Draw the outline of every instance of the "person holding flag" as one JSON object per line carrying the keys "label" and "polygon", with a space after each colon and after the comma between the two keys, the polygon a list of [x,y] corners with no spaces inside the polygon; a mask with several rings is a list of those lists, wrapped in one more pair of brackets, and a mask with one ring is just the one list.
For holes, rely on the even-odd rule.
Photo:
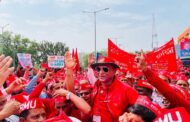
{"label": "person holding flag", "polygon": [[145,59],[144,53],[145,52],[141,51],[141,54],[136,56],[136,60],[135,60],[137,64],[137,66],[141,69],[142,69],[143,72],[146,77],[148,82],[152,85],[171,103],[171,106],[172,108],[177,107],[184,107],[186,111],[190,114],[190,102],[186,99],[183,98],[185,97],[181,95],[172,88],[169,84],[169,83],[166,82],[160,78],[148,67],[146,62]]}

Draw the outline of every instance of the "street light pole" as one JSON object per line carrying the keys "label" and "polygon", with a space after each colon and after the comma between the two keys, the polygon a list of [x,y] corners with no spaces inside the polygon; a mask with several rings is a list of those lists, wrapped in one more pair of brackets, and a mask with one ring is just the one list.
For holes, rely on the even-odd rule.
{"label": "street light pole", "polygon": [[94,54],[95,57],[95,63],[96,61],[96,12],[94,12],[94,49],[95,53],[94,51],[95,55]]}
{"label": "street light pole", "polygon": [[[110,8],[106,8],[102,9],[93,11],[83,11],[83,13],[93,13],[94,15],[94,45],[95,57],[96,59],[96,54],[97,50],[96,47],[97,49],[96,44],[96,40],[97,42],[96,37],[96,14],[102,11],[105,11],[109,9]],[[96,60],[95,59],[95,61],[96,61]]]}

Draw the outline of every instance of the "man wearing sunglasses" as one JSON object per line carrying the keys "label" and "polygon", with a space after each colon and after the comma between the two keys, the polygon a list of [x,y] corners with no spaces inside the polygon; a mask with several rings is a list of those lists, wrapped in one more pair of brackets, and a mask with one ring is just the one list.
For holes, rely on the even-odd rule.
{"label": "man wearing sunglasses", "polygon": [[123,113],[127,107],[134,104],[137,98],[138,94],[133,88],[121,82],[117,79],[116,78],[116,71],[119,67],[113,60],[107,57],[102,57],[95,63],[91,64],[91,67],[94,71],[98,80],[96,82],[93,89],[92,94],[92,106],[93,122],[118,122],[118,117],[123,114]]}

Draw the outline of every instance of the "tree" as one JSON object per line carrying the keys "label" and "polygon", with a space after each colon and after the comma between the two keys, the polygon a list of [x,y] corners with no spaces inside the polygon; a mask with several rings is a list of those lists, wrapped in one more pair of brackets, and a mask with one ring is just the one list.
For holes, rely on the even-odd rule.
{"label": "tree", "polygon": [[68,46],[67,48],[65,44],[61,42],[57,42],[53,43],[53,42],[44,41],[40,43],[38,47],[38,55],[41,61],[46,62],[47,62],[47,56],[50,55],[58,55],[62,56],[66,53],[65,52],[69,50]]}
{"label": "tree", "polygon": [[[91,54],[89,53],[83,53],[83,55],[82,59],[83,63],[82,64],[83,68],[86,68],[88,65],[88,56]],[[106,49],[104,49],[98,52],[101,53],[102,56],[107,56],[107,52]],[[94,53],[93,51],[92,53]]]}
{"label": "tree", "polygon": [[60,42],[53,43],[53,42],[44,41],[40,43],[36,43],[40,41],[31,40],[28,38],[22,38],[21,35],[14,35],[10,32],[5,32],[2,34],[0,34],[0,51],[1,55],[2,53],[6,55],[11,56],[14,60],[13,64],[14,64],[15,67],[17,63],[18,65],[17,53],[28,53],[32,55],[32,60],[34,65],[38,65],[41,64],[42,61],[47,61],[47,56],[50,55],[64,55],[67,50],[69,50],[69,49],[64,43]]}
{"label": "tree", "polygon": [[[39,45],[35,42],[30,40],[31,39],[26,38],[22,38],[21,35],[12,35],[12,33],[10,32],[4,32],[4,33],[0,35],[1,39],[0,37],[1,45],[2,45],[1,48],[2,49],[1,52],[2,53],[6,55],[7,55],[11,56],[14,60],[13,63],[15,67],[16,65],[17,63],[18,65],[17,53],[29,53],[35,56],[36,54],[37,56],[37,51],[36,46]],[[38,58],[33,59],[35,60]]]}

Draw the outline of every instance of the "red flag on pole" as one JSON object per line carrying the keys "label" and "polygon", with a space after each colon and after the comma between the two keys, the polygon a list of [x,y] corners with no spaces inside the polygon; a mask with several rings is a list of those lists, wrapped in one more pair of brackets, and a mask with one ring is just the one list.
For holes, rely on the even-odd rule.
{"label": "red flag on pole", "polygon": [[75,53],[73,48],[72,50],[72,58],[76,57],[75,56]]}
{"label": "red flag on pole", "polygon": [[146,55],[146,60],[148,64],[152,69],[157,71],[162,70],[173,71],[177,71],[176,54],[174,44],[174,40],[172,39],[164,45],[159,48],[158,48],[147,54]]}
{"label": "red flag on pole", "polygon": [[108,40],[108,57],[109,57],[115,60],[116,62],[120,67],[120,69],[127,71],[133,72],[137,71],[136,63],[134,62],[135,56],[134,54],[131,54],[121,49],[116,45],[109,39]]}
{"label": "red flag on pole", "polygon": [[77,47],[76,50],[75,54],[76,64],[77,62],[75,69],[77,70],[75,71],[80,71],[80,62],[79,61]]}

